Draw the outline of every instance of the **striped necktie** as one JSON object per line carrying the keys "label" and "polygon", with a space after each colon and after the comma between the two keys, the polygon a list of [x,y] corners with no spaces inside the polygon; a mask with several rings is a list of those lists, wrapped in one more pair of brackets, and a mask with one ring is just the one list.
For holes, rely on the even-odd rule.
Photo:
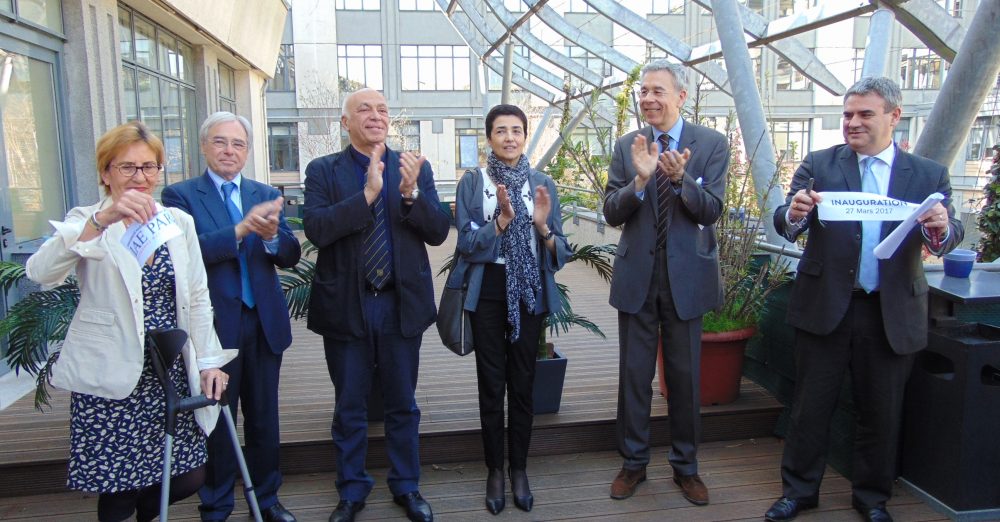
{"label": "striped necktie", "polygon": [[[880,240],[882,221],[862,221],[862,241],[859,268],[858,282],[863,289],[870,293],[878,288],[879,274],[878,261],[875,257],[873,252]],[[863,168],[862,173],[862,192],[877,194],[881,194],[876,177],[872,169],[873,165],[879,158],[869,157],[862,161]]]}
{"label": "striped necktie", "polygon": [[[657,190],[657,206],[658,210],[657,219],[657,236],[656,249],[663,248],[666,242],[669,212],[668,207],[671,196],[672,186],[669,178],[658,166],[656,170]],[[661,151],[665,152],[670,150],[670,137],[666,132],[659,136],[658,141],[661,146]]]}
{"label": "striped necktie", "polygon": [[[255,303],[250,282],[246,258],[246,252],[244,246],[245,242],[241,242],[238,253],[241,281],[241,294],[243,303],[249,308],[253,308]],[[227,181],[222,184],[223,195],[225,207],[233,225],[235,225],[242,221],[243,217],[242,213],[231,197],[236,188],[235,182]]]}
{"label": "striped necktie", "polygon": [[363,247],[363,255],[366,281],[376,290],[381,290],[391,278],[391,258],[388,242],[385,203],[381,193],[375,201],[373,207],[374,224],[364,240]]}

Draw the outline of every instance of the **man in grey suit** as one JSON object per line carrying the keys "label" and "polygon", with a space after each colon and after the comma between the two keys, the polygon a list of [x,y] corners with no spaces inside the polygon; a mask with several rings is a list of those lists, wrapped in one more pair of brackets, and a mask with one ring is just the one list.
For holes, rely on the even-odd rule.
{"label": "man in grey suit", "polygon": [[702,316],[721,303],[720,271],[714,225],[722,213],[729,154],[727,141],[721,133],[681,119],[680,112],[686,98],[686,68],[660,59],[642,68],[640,107],[649,126],[621,137],[615,145],[604,204],[605,219],[611,226],[624,226],[616,255],[609,303],[619,310],[620,359],[617,428],[618,447],[625,464],[611,485],[611,498],[628,499],[645,477],[649,459],[649,420],[651,404],[651,384],[656,364],[658,339],[662,337],[664,368],[669,394],[669,416],[672,447],[669,456],[675,481],[688,501],[700,506],[708,503],[708,490],[698,475],[696,452],[700,436],[700,353]]}
{"label": "man in grey suit", "polygon": [[[915,352],[925,347],[927,341],[928,289],[921,257],[923,245],[939,256],[960,244],[965,232],[952,207],[948,171],[944,166],[896,148],[892,133],[901,116],[901,92],[890,78],[863,78],[845,93],[842,131],[846,143],[810,153],[795,172],[785,204],[774,211],[774,227],[791,242],[807,229],[809,233],[789,302],[787,320],[795,329],[796,386],[781,468],[784,495],[764,514],[767,521],[793,520],[801,510],[815,507],[825,466],[830,422],[846,375],[850,375],[857,420],[852,479],[852,504],[866,520],[880,522],[893,520],[884,506],[891,494],[896,472],[896,457],[904,390]],[[922,226],[913,228],[890,258],[877,261],[872,248],[900,223],[891,221],[820,221],[814,206],[823,200],[818,191],[844,191],[873,193],[917,204],[936,191],[946,197],[918,218]]]}

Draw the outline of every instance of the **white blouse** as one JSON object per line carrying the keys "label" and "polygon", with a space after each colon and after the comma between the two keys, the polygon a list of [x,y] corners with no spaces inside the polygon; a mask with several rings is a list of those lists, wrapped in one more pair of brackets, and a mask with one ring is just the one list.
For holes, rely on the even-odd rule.
{"label": "white blouse", "polygon": [[[487,223],[492,223],[493,217],[497,207],[497,187],[485,169],[480,168],[479,170],[483,180],[483,208],[484,218]],[[530,183],[526,180],[520,191],[522,199],[527,209],[529,220],[533,218],[534,205],[533,204],[533,194],[531,190]],[[531,245],[532,253],[536,260],[538,259],[537,244],[537,230],[532,225],[532,238]],[[505,264],[505,260],[501,255],[494,262],[498,264]],[[510,194],[510,187],[508,187],[508,194]]]}

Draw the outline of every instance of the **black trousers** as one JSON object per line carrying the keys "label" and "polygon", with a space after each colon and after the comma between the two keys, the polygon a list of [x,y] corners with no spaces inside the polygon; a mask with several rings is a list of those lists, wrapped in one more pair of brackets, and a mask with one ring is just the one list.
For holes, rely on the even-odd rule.
{"label": "black trousers", "polygon": [[536,357],[541,330],[546,314],[532,315],[521,302],[521,328],[519,337],[515,342],[510,339],[511,329],[507,322],[507,305],[505,297],[504,265],[487,264],[477,311],[470,313],[476,358],[481,428],[486,466],[491,469],[504,468],[504,396],[508,390],[508,429],[509,467],[515,469],[525,469],[533,422],[533,403],[532,399]]}
{"label": "black trousers", "polygon": [[913,363],[913,355],[899,355],[893,352],[886,338],[878,294],[866,295],[855,292],[843,321],[828,335],[822,336],[796,329],[796,382],[790,424],[783,454],[781,469],[784,497],[816,500],[826,465],[831,420],[847,373],[851,375],[852,395],[857,419],[853,453],[852,498],[854,505],[867,509],[884,505],[891,495],[895,476],[904,389]]}

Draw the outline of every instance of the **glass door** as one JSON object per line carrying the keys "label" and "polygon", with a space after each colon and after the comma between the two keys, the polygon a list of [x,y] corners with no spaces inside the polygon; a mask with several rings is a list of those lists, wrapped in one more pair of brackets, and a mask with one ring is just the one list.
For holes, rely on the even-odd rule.
{"label": "glass door", "polygon": [[[31,47],[17,40],[0,37],[0,144],[0,260],[24,263],[51,232],[50,220],[62,220],[66,210],[66,197],[63,154],[60,139],[58,105],[56,97],[55,52]],[[0,316],[4,315],[11,300],[16,298],[16,290],[2,297]],[[10,370],[0,359],[0,375]]]}

